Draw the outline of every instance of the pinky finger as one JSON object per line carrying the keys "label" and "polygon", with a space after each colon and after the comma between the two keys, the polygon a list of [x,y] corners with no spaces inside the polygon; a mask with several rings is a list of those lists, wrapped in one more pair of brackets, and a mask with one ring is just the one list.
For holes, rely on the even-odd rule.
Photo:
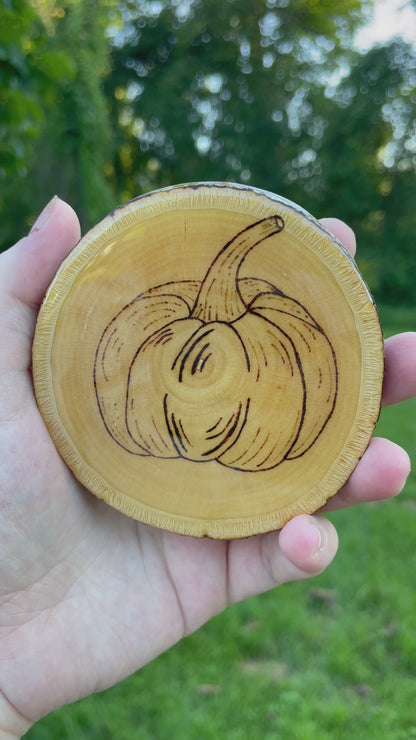
{"label": "pinky finger", "polygon": [[229,603],[235,603],[251,596],[262,593],[286,582],[303,579],[319,574],[328,566],[335,556],[338,545],[338,538],[334,526],[327,520],[318,516],[299,515],[287,523],[280,533],[273,532],[244,540],[236,540],[230,543],[228,558],[229,592]]}

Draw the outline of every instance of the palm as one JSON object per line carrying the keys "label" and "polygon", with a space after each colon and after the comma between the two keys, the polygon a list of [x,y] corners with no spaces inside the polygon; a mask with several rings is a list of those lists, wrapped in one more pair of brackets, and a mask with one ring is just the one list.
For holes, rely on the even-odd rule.
{"label": "palm", "polygon": [[[319,572],[328,564],[336,551],[336,536],[330,523],[320,519],[322,546],[316,553],[317,533],[307,517],[298,517],[286,526],[279,537],[275,533],[231,544],[171,535],[139,524],[114,511],[85,491],[75,480],[57,454],[36,407],[30,374],[30,348],[38,303],[60,261],[79,238],[75,215],[58,200],[46,225],[29,240],[2,256],[0,267],[0,342],[7,350],[0,359],[0,448],[3,454],[0,472],[0,662],[2,666],[0,689],[19,712],[33,720],[60,705],[116,682],[160,653],[230,603],[288,580]],[[369,451],[343,491],[333,501],[332,506],[391,495],[401,489],[409,468],[405,454],[392,443],[377,441]],[[390,376],[392,389],[398,372],[401,380],[400,398],[415,392],[409,379],[414,362],[404,376],[393,347]],[[416,356],[414,337],[407,338],[407,363],[410,350]],[[58,244],[55,256],[49,244],[54,241]],[[394,390],[387,390],[393,400]]]}
{"label": "palm", "polygon": [[[62,693],[72,699],[110,684],[149,660],[226,605],[226,587],[223,580],[225,544],[172,536],[141,525],[119,514],[89,495],[72,477],[56,452],[39,415],[32,395],[29,373],[18,371],[9,379],[15,389],[2,409],[5,423],[0,426],[0,444],[10,461],[9,471],[5,470],[6,485],[2,492],[5,502],[10,501],[7,513],[0,518],[0,633],[5,636],[6,650],[14,654],[24,642],[38,674],[36,693],[27,707],[30,692],[22,679],[20,659],[11,664],[2,679],[20,687],[13,700],[29,716],[49,710],[49,687],[60,682]],[[185,607],[195,596],[192,569],[204,574],[207,598],[198,598],[196,609]],[[64,623],[65,639],[57,646],[56,635]],[[62,664],[70,667],[74,662],[76,667],[62,678]],[[204,569],[198,567],[198,560],[203,557]],[[78,637],[84,633],[89,647]],[[140,634],[146,634],[146,642],[137,639]],[[29,402],[21,408],[23,397]],[[207,549],[211,559],[207,568]]]}

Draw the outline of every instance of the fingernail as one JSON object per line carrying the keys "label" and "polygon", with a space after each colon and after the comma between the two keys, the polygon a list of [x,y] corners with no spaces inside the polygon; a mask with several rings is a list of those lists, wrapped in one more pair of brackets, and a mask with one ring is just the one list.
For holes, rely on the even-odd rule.
{"label": "fingernail", "polygon": [[56,194],[48,203],[42,211],[31,228],[30,233],[36,232],[43,228],[46,224],[50,217],[55,203],[58,197]]}
{"label": "fingernail", "polygon": [[320,523],[319,519],[311,517],[310,522],[311,526],[314,528],[315,532],[316,540],[316,544],[314,550],[315,554],[321,551],[325,548],[326,544],[327,537],[326,536],[326,532]]}

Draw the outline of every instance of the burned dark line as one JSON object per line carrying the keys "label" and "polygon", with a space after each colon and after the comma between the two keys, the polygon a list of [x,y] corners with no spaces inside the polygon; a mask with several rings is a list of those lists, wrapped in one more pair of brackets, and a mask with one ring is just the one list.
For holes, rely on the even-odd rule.
{"label": "burned dark line", "polygon": [[128,399],[126,395],[125,412],[125,424],[127,432],[133,443],[141,447],[145,451],[146,455],[152,455],[152,452],[149,446],[143,438],[143,435],[138,427],[137,418],[134,419],[134,424],[142,444],[140,444],[136,441],[131,432],[129,423],[128,422]]}
{"label": "burned dark line", "polygon": [[224,443],[230,438],[237,427],[241,413],[242,407],[242,403],[240,402],[238,410],[235,416],[236,416],[234,423],[225,436],[216,446],[207,451],[201,454],[205,457],[212,454],[218,451],[222,448]]}
{"label": "burned dark line", "polygon": [[[154,435],[149,434],[150,441],[151,441],[154,446],[160,453],[162,456],[163,451],[160,445],[158,444],[153,436]],[[164,446],[166,447],[165,443]],[[154,456],[153,452],[152,455]]]}
{"label": "burned dark line", "polygon": [[178,447],[175,436],[172,432],[169,420],[168,414],[167,403],[168,394],[165,394],[163,402],[163,406],[166,425],[170,438],[175,449],[180,457],[183,457],[181,451]]}
{"label": "burned dark line", "polygon": [[[291,371],[291,375],[293,378],[294,374],[294,369],[291,357],[290,356],[287,349],[283,343],[283,342],[279,341],[279,344],[287,358]],[[280,350],[279,352],[279,346],[278,348],[275,344],[271,343],[271,345],[282,357],[281,352]],[[284,363],[286,363],[285,362],[284,358],[282,358]]]}
{"label": "burned dark line", "polygon": [[[259,448],[253,453],[251,457],[247,459],[246,457],[244,460],[244,465],[247,465],[251,460],[255,458],[258,453],[262,448],[264,444],[264,442],[262,442]],[[256,433],[251,443],[251,445],[253,445],[260,433],[260,428],[258,428]],[[237,458],[233,461],[234,463],[243,458],[243,454]]]}
{"label": "burned dark line", "polygon": [[[256,465],[257,468],[262,468],[263,465],[265,465],[275,451],[275,446],[273,446],[268,454],[265,458],[263,458],[261,462]],[[270,434],[268,434],[262,446],[259,451],[264,448],[270,437]]]}
{"label": "burned dark line", "polygon": [[[191,375],[194,375],[198,369],[198,366],[200,361],[201,360],[204,353],[210,346],[209,342],[208,341],[201,349],[197,355],[192,365],[191,371]],[[199,369],[201,371],[203,366],[202,365]],[[205,360],[204,365],[205,363],[207,358],[205,358]]]}
{"label": "burned dark line", "polygon": [[296,327],[291,323],[290,326],[291,329],[298,334],[305,344],[308,349],[309,353],[311,353],[311,347],[309,343],[303,333]]}
{"label": "burned dark line", "polygon": [[[155,318],[157,319],[152,319],[149,323],[144,326],[143,327],[143,333],[144,333],[150,329],[154,324],[159,324],[160,320],[160,318]],[[168,322],[172,317],[172,313],[171,311],[169,315],[166,314],[164,317]],[[153,332],[155,330],[152,330],[152,334]]]}
{"label": "burned dark line", "polygon": [[[229,418],[228,420],[223,426],[220,431],[216,433],[206,437],[207,440],[216,438],[223,435],[227,428],[232,422],[235,416],[234,412]],[[218,422],[213,429],[218,426]],[[207,434],[210,431],[212,430],[207,430]]]}
{"label": "burned dark line", "polygon": [[174,428],[175,433],[179,443],[185,453],[188,450],[182,440],[182,437],[181,432],[176,422],[175,416],[172,412],[171,417],[171,421]]}
{"label": "burned dark line", "polygon": [[216,424],[211,427],[210,429],[206,430],[207,432],[208,433],[216,429],[216,428],[220,423],[221,422],[223,417],[220,417],[216,423]]}
{"label": "burned dark line", "polygon": [[[330,411],[317,436],[312,441],[308,447],[303,450],[300,454],[296,455],[290,456],[290,452],[294,445],[297,439],[291,447],[286,456],[286,458],[291,460],[296,459],[302,456],[307,453],[316,441],[318,437],[322,434],[333,414],[336,405],[338,393],[338,368],[337,364],[336,355],[332,345],[329,339],[326,334],[324,334],[330,347],[333,358],[335,370],[335,387],[333,403]],[[305,398],[305,404],[306,402],[306,396]],[[303,424],[303,417],[302,422]]]}
{"label": "burned dark line", "polygon": [[[105,344],[105,346],[102,352],[101,361],[101,367],[104,378],[108,383],[108,378],[106,374],[104,365],[105,361],[105,356],[108,349],[110,343],[115,333],[116,334],[117,333],[117,329],[113,329],[113,330],[110,334]],[[98,346],[97,351],[97,353],[99,348]],[[102,339],[103,337],[104,339],[104,333],[103,335]]]}
{"label": "burned dark line", "polygon": [[238,338],[241,344],[245,356],[247,368],[249,372],[251,368],[249,356],[247,350],[243,341],[237,330],[234,326],[233,323],[226,323],[227,326],[234,331]]}
{"label": "burned dark line", "polygon": [[202,372],[205,366],[205,365],[208,361],[212,355],[212,353],[208,353],[205,357],[203,361],[199,370]]}
{"label": "burned dark line", "polygon": [[193,350],[198,344],[201,341],[207,336],[215,330],[211,329],[207,329],[200,337],[194,338],[200,331],[200,327],[198,327],[187,341],[178,354],[174,360],[171,366],[171,370],[173,371],[179,359],[183,353],[186,346],[189,345],[189,346],[185,354],[182,358],[179,373],[179,382],[182,382],[183,373],[185,364],[188,358]]}
{"label": "burned dark line", "polygon": [[157,339],[153,341],[153,346],[157,346],[160,344],[164,344],[168,342],[169,340],[173,335],[173,331],[169,327],[164,330],[160,331],[159,335]]}
{"label": "burned dark line", "polygon": [[226,449],[221,452],[221,456],[217,457],[217,462],[221,463],[220,457],[226,453],[234,444],[236,444],[239,439],[247,421],[251,400],[252,399],[248,398],[246,404],[245,412],[243,421],[242,422],[239,432],[236,438]]}
{"label": "burned dark line", "polygon": [[[253,307],[253,303],[257,300],[258,296],[256,296],[249,305],[248,309],[252,313],[260,316],[264,318],[263,314],[259,314],[258,311],[272,311],[281,314],[285,315],[303,322],[307,326],[309,326],[323,334],[326,334],[321,327],[315,321],[311,315],[304,306],[294,299],[289,299],[296,303],[307,313],[311,320],[310,322],[306,320],[303,316],[298,316],[294,313],[271,306],[257,306],[257,305]],[[288,298],[285,294],[282,294],[283,297]]]}
{"label": "burned dark line", "polygon": [[[106,330],[105,330],[102,335],[95,354],[95,358],[93,374],[93,378],[94,388],[98,410],[106,431],[112,440],[122,449],[130,454],[142,456],[148,454],[146,450],[142,447],[134,440],[131,441],[137,446],[139,451],[134,451],[123,445],[115,435],[108,424],[104,413],[105,407],[105,402],[103,396],[99,394],[97,383],[97,366],[99,349]],[[105,378],[106,382],[109,379]]]}
{"label": "burned dark line", "polygon": [[152,420],[153,426],[159,438],[166,449],[169,450],[169,448],[162,436],[156,424],[154,417],[152,417]]}
{"label": "burned dark line", "polygon": [[[255,358],[257,362],[257,367],[256,382],[258,382],[260,378],[260,364],[257,351],[257,347],[254,345],[249,336],[245,339],[249,343]],[[264,350],[262,345],[260,344],[260,348],[262,352],[264,360],[265,360],[265,355]],[[265,366],[267,366],[267,361],[265,361]]]}
{"label": "burned dark line", "polygon": [[183,437],[190,447],[191,446],[192,446],[190,441],[183,428],[183,425],[181,419],[179,419],[179,425],[181,433],[181,438]]}

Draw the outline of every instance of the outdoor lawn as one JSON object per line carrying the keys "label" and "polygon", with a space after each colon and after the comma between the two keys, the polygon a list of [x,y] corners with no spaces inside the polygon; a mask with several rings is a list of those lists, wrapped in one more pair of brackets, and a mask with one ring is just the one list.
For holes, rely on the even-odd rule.
{"label": "outdoor lawn", "polygon": [[[28,733],[29,740],[220,740],[274,740],[334,740],[338,738],[406,740],[416,737],[416,609],[415,580],[416,480],[413,473],[402,495],[392,501],[339,512],[331,516],[340,534],[340,550],[332,566],[317,579],[285,586],[230,609],[131,678],[109,691],[89,698],[45,718]],[[416,461],[416,399],[383,411],[377,431],[404,446]],[[416,309],[382,308],[380,312],[385,335],[416,327]]]}

